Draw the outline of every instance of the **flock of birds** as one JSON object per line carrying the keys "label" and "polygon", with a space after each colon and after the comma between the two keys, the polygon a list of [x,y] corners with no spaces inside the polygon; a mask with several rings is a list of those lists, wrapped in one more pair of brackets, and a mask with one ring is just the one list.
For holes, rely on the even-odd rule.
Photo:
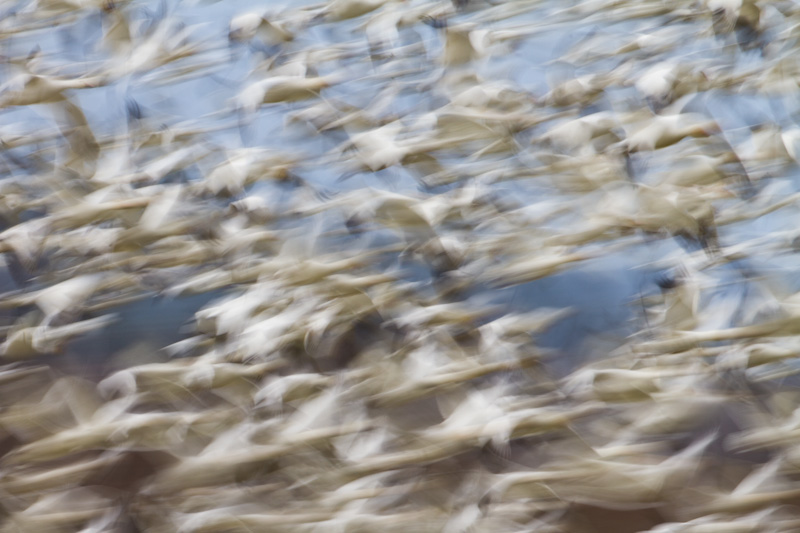
{"label": "flock of birds", "polygon": [[[800,297],[792,278],[800,233],[790,218],[797,215],[800,127],[796,126],[800,5],[792,0],[589,0],[567,3],[532,0],[347,0],[236,13],[219,33],[181,14],[216,6],[104,0],[28,0],[6,3],[0,22],[3,82],[0,88],[0,245],[9,289],[3,296],[0,384],[0,530],[6,532],[483,532],[790,532],[800,530],[799,368]],[[633,333],[599,354],[570,353],[541,341],[548,328],[574,319],[577,310],[515,300],[517,290],[614,256],[644,257],[640,268],[660,273],[629,302]],[[120,319],[119,310],[136,301],[169,301],[210,294],[175,343],[87,364],[62,365],[80,339],[91,339]],[[192,119],[155,111],[187,100],[195,100]],[[554,53],[544,66],[525,60]]]}

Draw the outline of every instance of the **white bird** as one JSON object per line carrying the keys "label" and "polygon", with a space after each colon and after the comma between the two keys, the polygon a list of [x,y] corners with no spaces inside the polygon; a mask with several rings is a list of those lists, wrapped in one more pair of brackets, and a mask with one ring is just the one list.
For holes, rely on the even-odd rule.
{"label": "white bird", "polygon": [[0,87],[0,108],[8,107],[63,102],[66,98],[64,92],[68,90],[98,87],[105,83],[105,78],[101,76],[95,76],[82,78],[62,79],[29,73],[23,73],[15,76]]}
{"label": "white bird", "polygon": [[237,15],[232,18],[230,22],[228,36],[230,40],[235,41],[248,42],[257,37],[264,45],[271,46],[277,45],[292,41],[295,37],[294,31],[290,30],[287,24],[283,23],[278,16],[271,13],[248,12]]}
{"label": "white bird", "polygon": [[305,77],[286,75],[275,75],[252,83],[244,88],[236,98],[237,107],[250,116],[261,106],[265,104],[298,102],[318,97],[321,91],[334,83],[334,78],[329,76],[315,77]]}
{"label": "white bird", "polygon": [[60,352],[69,340],[76,336],[82,335],[104,327],[116,319],[113,315],[102,316],[59,326],[53,326],[43,325],[13,329],[8,334],[7,338],[0,346],[0,357],[7,361],[22,360],[40,355],[54,354]]}
{"label": "white bird", "polygon": [[651,118],[640,123],[638,128],[631,128],[631,132],[621,144],[629,152],[645,152],[663,148],[673,145],[688,137],[707,137],[719,133],[720,129],[716,121],[707,119],[701,115],[689,113],[667,115],[655,115]]}

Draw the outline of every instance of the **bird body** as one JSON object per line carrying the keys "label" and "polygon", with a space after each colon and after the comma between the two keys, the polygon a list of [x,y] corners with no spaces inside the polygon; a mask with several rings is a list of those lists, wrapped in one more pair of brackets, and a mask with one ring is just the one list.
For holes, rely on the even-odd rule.
{"label": "bird body", "polygon": [[64,90],[76,89],[97,87],[103,84],[103,78],[98,76],[92,77],[69,79],[60,79],[27,73],[23,73],[16,76],[0,87],[0,108],[14,106],[21,106],[61,102],[65,99]]}
{"label": "bird body", "polygon": [[262,42],[268,46],[273,46],[294,40],[294,33],[287,28],[287,25],[283,24],[269,14],[263,14],[255,12],[250,12],[238,15],[232,18],[230,23],[228,36],[230,40],[235,41],[247,42],[257,37]]}
{"label": "bird body", "polygon": [[317,97],[320,91],[332,85],[332,80],[327,77],[306,77],[283,75],[278,75],[257,81],[244,88],[237,98],[240,108],[250,113],[255,112],[262,104],[286,103],[302,101]]}
{"label": "bird body", "polygon": [[716,122],[694,114],[675,114],[671,115],[658,115],[654,116],[642,126],[635,130],[622,142],[628,152],[647,152],[671,146],[688,137],[707,137],[720,131],[719,127]]}

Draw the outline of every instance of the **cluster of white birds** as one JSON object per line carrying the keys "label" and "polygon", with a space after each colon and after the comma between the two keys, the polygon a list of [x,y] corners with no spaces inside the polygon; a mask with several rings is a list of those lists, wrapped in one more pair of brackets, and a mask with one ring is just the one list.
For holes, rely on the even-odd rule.
{"label": "cluster of white birds", "polygon": [[[800,6],[789,0],[586,0],[567,4],[536,0],[342,0],[232,14],[217,31],[187,15],[219,4],[93,0],[22,0],[0,16],[3,82],[0,92],[0,246],[9,290],[0,296],[0,531],[15,532],[505,532],[798,532],[800,397],[794,377],[800,370],[800,294],[793,280],[800,233],[789,221],[798,214],[797,48],[800,44]],[[630,301],[630,323],[608,332],[600,350],[584,342],[587,354],[567,352],[541,339],[549,329],[575,320],[582,310],[518,300],[517,291],[548,284],[557,275],[623,256],[639,258],[642,270],[662,273]],[[201,293],[209,296],[177,343],[153,347],[146,331],[136,332],[139,347],[84,364],[76,347],[107,330],[133,301],[173,302]],[[212,112],[181,120],[177,107],[189,99]],[[606,305],[585,294],[586,308]],[[173,115],[155,110],[177,101]],[[47,47],[60,31],[61,50]]]}

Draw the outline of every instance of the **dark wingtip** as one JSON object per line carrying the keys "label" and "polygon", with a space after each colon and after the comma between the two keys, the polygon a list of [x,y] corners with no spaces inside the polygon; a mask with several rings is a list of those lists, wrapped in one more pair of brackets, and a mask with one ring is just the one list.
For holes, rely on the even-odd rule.
{"label": "dark wingtip", "polygon": [[126,100],[126,108],[129,120],[141,120],[144,116],[140,107],[137,101],[132,98],[128,97]]}
{"label": "dark wingtip", "polygon": [[429,16],[425,16],[420,20],[425,24],[431,27],[438,29],[443,29],[447,27],[448,23],[446,18],[437,18]]}
{"label": "dark wingtip", "polygon": [[679,281],[676,277],[667,275],[665,274],[661,274],[656,278],[655,283],[663,290],[670,290],[675,288],[679,285]]}

